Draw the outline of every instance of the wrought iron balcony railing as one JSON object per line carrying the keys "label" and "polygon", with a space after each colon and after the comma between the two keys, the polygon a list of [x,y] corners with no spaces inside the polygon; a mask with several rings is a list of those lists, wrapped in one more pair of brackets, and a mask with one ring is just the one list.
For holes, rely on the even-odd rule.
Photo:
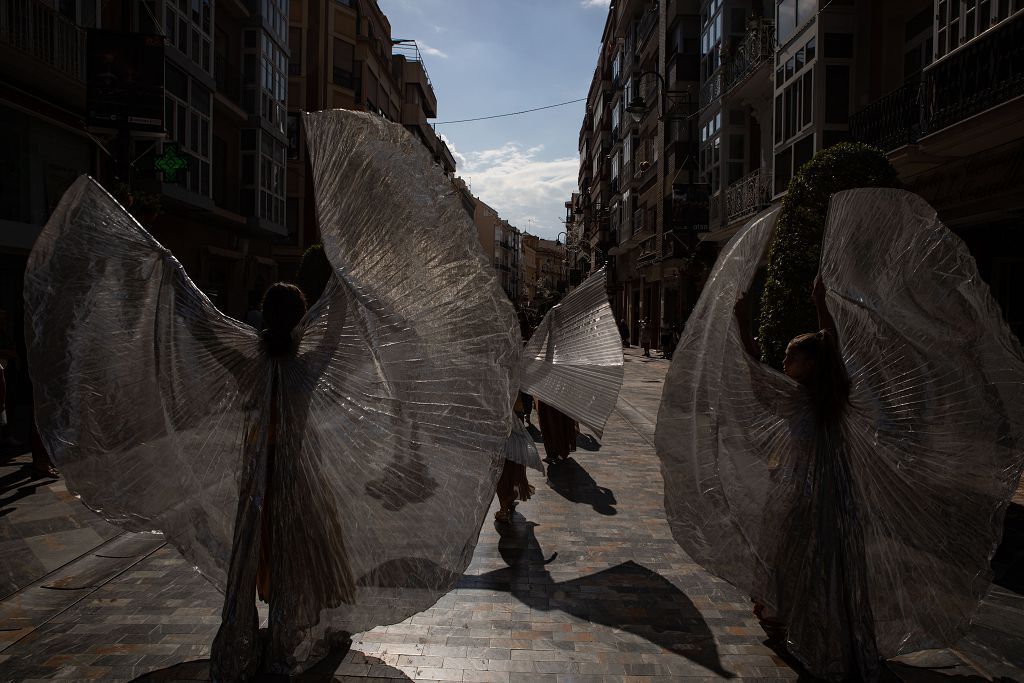
{"label": "wrought iron balcony railing", "polygon": [[928,110],[928,131],[933,132],[1024,94],[1024,13],[1017,13],[989,32],[968,43],[959,50],[926,68],[925,86]]}
{"label": "wrought iron balcony railing", "polygon": [[752,172],[727,187],[725,196],[727,220],[732,221],[756,213],[770,205],[773,191],[772,180],[772,172],[758,170]]}
{"label": "wrought iron balcony railing", "polygon": [[850,133],[853,138],[884,150],[891,150],[919,139],[925,126],[923,101],[924,83],[919,80],[912,80],[881,98],[850,117]]}
{"label": "wrought iron balcony railing", "polygon": [[13,47],[79,81],[85,81],[85,31],[70,20],[37,0],[0,0],[0,41]]}
{"label": "wrought iron balcony railing", "polygon": [[725,62],[723,66],[723,91],[726,92],[750,75],[761,65],[774,59],[776,47],[776,34],[773,20],[760,18],[748,23],[746,33],[743,41],[736,50]]}
{"label": "wrought iron balcony railing", "polygon": [[915,143],[923,136],[943,129],[1024,94],[1024,13],[1018,13],[927,68],[922,81],[911,81],[850,116],[850,131],[854,139],[890,151],[903,145]]}
{"label": "wrought iron balcony railing", "polygon": [[721,69],[711,76],[704,84],[701,88],[699,96],[699,103],[702,108],[715,101],[721,98],[723,91],[723,74]]}

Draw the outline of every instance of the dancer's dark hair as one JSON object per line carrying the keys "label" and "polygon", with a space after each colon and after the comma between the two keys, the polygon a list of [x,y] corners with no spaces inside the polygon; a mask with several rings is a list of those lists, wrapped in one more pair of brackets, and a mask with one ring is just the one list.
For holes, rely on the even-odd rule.
{"label": "dancer's dark hair", "polygon": [[851,383],[835,337],[825,329],[818,332],[798,335],[788,344],[792,352],[804,354],[813,362],[813,369],[810,375],[803,383],[811,395],[819,418],[825,421],[831,421],[839,418],[848,404]]}
{"label": "dancer's dark hair", "polygon": [[261,337],[269,356],[282,356],[292,351],[292,331],[306,313],[307,307],[305,296],[300,288],[291,283],[279,282],[270,286],[264,295],[261,306],[264,328],[261,332]]}

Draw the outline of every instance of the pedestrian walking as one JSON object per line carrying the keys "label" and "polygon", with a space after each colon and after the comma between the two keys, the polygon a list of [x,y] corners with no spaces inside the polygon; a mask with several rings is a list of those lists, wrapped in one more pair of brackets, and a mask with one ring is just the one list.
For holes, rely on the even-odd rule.
{"label": "pedestrian walking", "polygon": [[652,332],[651,327],[647,318],[640,319],[640,339],[644,357],[650,357],[651,340]]}
{"label": "pedestrian walking", "polygon": [[622,341],[623,348],[630,348],[630,330],[624,317],[618,321],[618,328]]}
{"label": "pedestrian walking", "polygon": [[760,363],[746,295],[772,235],[778,209],[755,219],[724,250],[691,316],[666,380],[655,440],[665,478],[666,514],[676,539],[694,560],[751,595],[768,631],[814,675],[829,680],[878,681],[885,659],[926,648],[949,647],[960,640],[989,588],[989,564],[1003,529],[1003,517],[1024,466],[1024,351],[1003,320],[965,245],[938,221],[934,210],[913,193],[887,189],[861,189],[838,193],[831,199],[817,278],[811,290],[820,329],[798,335],[787,344],[782,373]]}

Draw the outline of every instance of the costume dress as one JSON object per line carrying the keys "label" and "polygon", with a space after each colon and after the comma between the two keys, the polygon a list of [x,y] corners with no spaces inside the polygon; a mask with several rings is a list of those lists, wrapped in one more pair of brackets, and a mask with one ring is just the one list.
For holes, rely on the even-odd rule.
{"label": "costume dress", "polygon": [[755,219],[726,245],[683,334],[665,383],[655,439],[665,481],[665,507],[675,538],[693,559],[754,597],[788,627],[788,647],[816,675],[832,679],[876,677],[879,659],[952,644],[964,632],[989,585],[989,561],[1000,539],[1003,516],[1024,464],[1024,358],[963,243],[939,222],[933,209],[915,194],[893,189],[858,189],[833,195],[822,249],[821,273],[852,387],[847,408],[838,421],[819,423],[805,389],[745,353],[733,307],[752,281],[772,233],[777,210]]}
{"label": "costume dress", "polygon": [[[346,635],[402,620],[428,607],[451,588],[469,562],[500,470],[519,373],[520,337],[512,308],[475,244],[477,235],[450,182],[421,143],[400,126],[365,113],[330,111],[305,116],[320,232],[334,272],[327,288],[293,332],[295,352],[277,359],[267,356],[254,329],[219,312],[173,257],[94,181],[83,176],[68,190],[34,247],[26,273],[26,327],[40,429],[69,486],[94,510],[130,531],[158,530],[225,595],[222,626],[213,647],[213,675],[226,681],[253,674],[264,650],[277,670],[300,671]],[[274,483],[269,536],[270,643],[261,645],[255,629],[255,596],[268,477]]]}

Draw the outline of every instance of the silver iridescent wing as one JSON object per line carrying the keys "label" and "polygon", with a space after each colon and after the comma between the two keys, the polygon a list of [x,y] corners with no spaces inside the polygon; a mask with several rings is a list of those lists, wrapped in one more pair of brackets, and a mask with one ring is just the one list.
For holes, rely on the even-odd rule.
{"label": "silver iridescent wing", "polygon": [[744,350],[732,308],[748,286],[770,238],[773,215],[756,219],[726,247],[686,328],[666,381],[655,440],[665,475],[666,509],[675,537],[692,557],[758,599],[788,625],[789,646],[814,673],[823,676],[850,675],[854,660],[863,672],[877,665],[877,658],[956,642],[986,591],[989,561],[1001,533],[1002,518],[1024,462],[1024,417],[1018,407],[1024,397],[1024,358],[963,243],[937,220],[934,210],[914,194],[896,190],[867,189],[838,193],[832,199],[820,267],[852,386],[849,406],[840,421],[827,425],[815,420],[807,394],[789,379],[753,361]]}
{"label": "silver iridescent wing", "polygon": [[614,408],[623,379],[623,362],[621,338],[606,293],[606,271],[602,268],[566,296],[564,300],[549,311],[523,351],[522,390],[589,427],[600,437],[607,419]]}
{"label": "silver iridescent wing", "polygon": [[25,277],[26,329],[30,370],[35,390],[36,418],[46,446],[73,491],[102,516],[132,531],[159,530],[221,590],[225,589],[245,433],[263,409],[270,370],[262,358],[255,330],[221,314],[189,279],[179,263],[92,179],[82,176],[68,190],[37,241],[31,255]]}

